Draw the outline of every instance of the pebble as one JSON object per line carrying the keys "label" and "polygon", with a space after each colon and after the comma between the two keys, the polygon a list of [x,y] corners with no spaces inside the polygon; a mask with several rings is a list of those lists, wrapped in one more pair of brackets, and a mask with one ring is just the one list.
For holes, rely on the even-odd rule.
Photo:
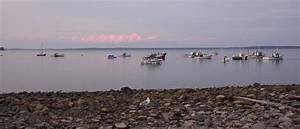
{"label": "pebble", "polygon": [[116,128],[121,129],[125,129],[129,127],[123,122],[120,123],[116,123],[114,124]]}

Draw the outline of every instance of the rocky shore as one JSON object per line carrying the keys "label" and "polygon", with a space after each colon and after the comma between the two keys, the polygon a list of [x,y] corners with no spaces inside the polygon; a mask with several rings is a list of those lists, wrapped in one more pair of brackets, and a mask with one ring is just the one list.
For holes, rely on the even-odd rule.
{"label": "rocky shore", "polygon": [[[155,128],[163,129],[184,128],[207,129],[211,128],[216,129],[228,128],[255,129],[300,129],[300,85],[265,85],[255,84],[250,86],[194,89],[177,89],[155,90],[137,90],[124,87],[120,90],[101,91],[93,92],[36,92],[30,93],[26,92],[18,93],[0,94],[0,128],[3,129],[57,129],[61,128],[78,129],[124,128],[151,129]],[[141,103],[149,96],[150,102]]]}

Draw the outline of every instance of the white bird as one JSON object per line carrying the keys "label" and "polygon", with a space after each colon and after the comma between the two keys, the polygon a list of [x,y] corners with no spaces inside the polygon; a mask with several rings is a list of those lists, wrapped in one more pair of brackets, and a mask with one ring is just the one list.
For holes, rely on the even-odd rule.
{"label": "white bird", "polygon": [[145,106],[149,104],[150,103],[150,99],[151,98],[147,97],[148,98],[139,104],[141,106]]}

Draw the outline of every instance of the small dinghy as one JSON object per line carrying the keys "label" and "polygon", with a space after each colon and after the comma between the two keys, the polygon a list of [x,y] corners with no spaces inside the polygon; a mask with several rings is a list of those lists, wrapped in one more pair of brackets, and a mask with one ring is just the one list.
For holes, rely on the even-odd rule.
{"label": "small dinghy", "polygon": [[64,57],[64,54],[56,53],[54,53],[53,57]]}
{"label": "small dinghy", "polygon": [[229,62],[230,59],[226,56],[224,56],[224,57],[221,61],[221,63],[225,63]]}
{"label": "small dinghy", "polygon": [[124,52],[121,56],[125,58],[127,57],[131,57],[131,54],[129,54],[125,52],[125,54]]}
{"label": "small dinghy", "polygon": [[44,52],[40,52],[42,53],[37,54],[37,56],[44,56],[48,55]]}
{"label": "small dinghy", "polygon": [[283,55],[280,54],[278,49],[273,53],[272,54],[270,57],[263,57],[264,60],[282,60],[283,59]]}
{"label": "small dinghy", "polygon": [[109,59],[113,59],[118,58],[112,54],[110,54],[106,57]]}

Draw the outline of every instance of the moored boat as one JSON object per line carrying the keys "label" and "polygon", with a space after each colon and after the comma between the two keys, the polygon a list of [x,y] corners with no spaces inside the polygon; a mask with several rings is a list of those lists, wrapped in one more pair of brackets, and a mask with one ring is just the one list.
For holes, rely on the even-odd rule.
{"label": "moored boat", "polygon": [[242,54],[244,53],[240,53],[237,55],[233,55],[232,60],[247,60],[248,59],[248,55]]}
{"label": "moored boat", "polygon": [[282,60],[283,59],[283,55],[281,54],[280,53],[278,49],[273,53],[272,53],[270,57],[263,57],[264,60]]}
{"label": "moored boat", "polygon": [[211,59],[212,57],[212,55],[207,54],[200,52],[191,52],[190,54],[186,54],[187,57],[191,58],[204,59]]}
{"label": "moored boat", "polygon": [[113,59],[117,58],[115,55],[111,54],[110,54],[106,57],[109,59]]}
{"label": "moored boat", "polygon": [[129,54],[125,52],[120,56],[125,57],[131,57],[131,54]]}
{"label": "moored boat", "polygon": [[48,55],[44,52],[40,52],[42,53],[37,54],[37,56],[44,56]]}
{"label": "moored boat", "polygon": [[266,56],[265,55],[262,51],[261,51],[257,50],[254,52],[250,55],[249,54],[249,59],[261,59]]}
{"label": "moored boat", "polygon": [[53,57],[64,57],[66,55],[58,53],[54,53]]}
{"label": "moored boat", "polygon": [[145,64],[154,65],[161,65],[162,64],[162,60],[157,58],[151,58],[147,59],[143,58],[141,62],[141,65],[147,65]]}

